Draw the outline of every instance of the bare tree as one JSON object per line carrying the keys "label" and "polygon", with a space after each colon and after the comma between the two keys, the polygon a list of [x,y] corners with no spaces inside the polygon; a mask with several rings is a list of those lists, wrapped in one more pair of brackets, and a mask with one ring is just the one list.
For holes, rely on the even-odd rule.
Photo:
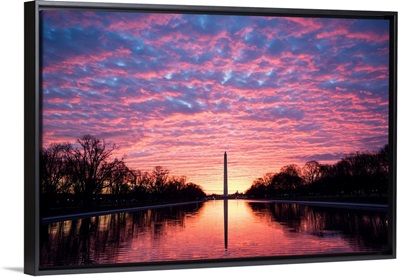
{"label": "bare tree", "polygon": [[178,191],[180,190],[185,186],[187,178],[186,176],[172,176],[169,181],[169,183],[174,185]]}
{"label": "bare tree", "polygon": [[145,188],[147,191],[151,191],[154,185],[154,179],[152,175],[147,172],[142,172],[141,176],[140,177],[140,186]]}
{"label": "bare tree", "polygon": [[292,191],[302,185],[303,181],[303,180],[300,176],[300,174],[301,170],[299,166],[295,164],[291,164],[281,168],[280,173],[274,175],[273,179],[271,180],[271,184],[274,188],[279,189],[285,191]]}
{"label": "bare tree", "polygon": [[311,161],[306,162],[302,170],[302,174],[305,182],[307,184],[311,184],[318,180],[321,176],[321,166],[317,161],[313,160]]}
{"label": "bare tree", "polygon": [[388,175],[389,172],[389,155],[390,149],[389,151],[389,146],[387,143],[385,146],[381,148],[378,154],[379,159],[380,161],[381,171]]}
{"label": "bare tree", "polygon": [[115,164],[113,169],[110,174],[108,182],[108,186],[110,190],[110,193],[116,195],[127,194],[129,190],[129,183],[132,178],[132,173],[122,160],[115,160]]}
{"label": "bare tree", "polygon": [[198,185],[191,182],[190,182],[186,184],[185,185],[182,189],[182,194],[183,194],[185,199],[196,200],[198,200],[204,198],[206,195],[203,190],[201,186]]}
{"label": "bare tree", "polygon": [[141,181],[142,177],[142,172],[140,170],[136,170],[132,169],[131,172],[131,182],[134,187],[137,186],[138,186],[142,185]]}
{"label": "bare tree", "polygon": [[86,135],[77,140],[78,147],[70,149],[68,152],[70,171],[73,181],[73,189],[76,194],[82,196],[86,202],[87,205],[90,205],[93,195],[101,193],[107,185],[107,180],[109,180],[115,167],[120,162],[117,158],[114,161],[108,162],[115,147],[115,145],[110,145],[95,137],[90,135]]}
{"label": "bare tree", "polygon": [[60,144],[53,144],[47,149],[42,149],[41,156],[41,171],[42,193],[51,194],[59,193],[68,191],[70,185],[70,181],[67,175],[67,153],[71,148],[71,144]]}
{"label": "bare tree", "polygon": [[263,175],[263,179],[262,177],[265,186],[269,186],[270,185],[275,174],[275,173],[268,172],[270,173],[266,173]]}
{"label": "bare tree", "polygon": [[151,189],[153,193],[157,194],[161,193],[165,190],[167,183],[168,178],[169,170],[161,166],[155,166],[151,174],[152,180],[153,178],[151,185]]}

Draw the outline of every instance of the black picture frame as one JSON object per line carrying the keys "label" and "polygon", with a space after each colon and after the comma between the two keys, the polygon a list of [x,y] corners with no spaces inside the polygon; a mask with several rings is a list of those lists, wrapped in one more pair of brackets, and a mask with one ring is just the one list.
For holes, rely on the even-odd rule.
{"label": "black picture frame", "polygon": [[[374,260],[379,259],[396,259],[396,190],[397,108],[397,12],[333,10],[323,10],[227,7],[163,5],[100,3],[57,2],[33,1],[25,3],[25,85],[24,104],[25,110],[24,121],[24,171],[25,175],[24,186],[24,273],[32,275],[42,275],[84,273],[117,272],[126,271],[175,269],[219,267],[282,264],[339,261]],[[391,249],[387,253],[381,254],[340,255],[336,254],[320,256],[308,255],[285,257],[247,258],[205,261],[201,260],[165,262],[154,262],[130,264],[114,264],[73,267],[60,267],[56,269],[41,269],[39,265],[40,253],[40,212],[39,208],[40,200],[40,154],[42,145],[41,128],[42,107],[41,76],[40,27],[39,12],[44,9],[49,10],[71,9],[76,10],[135,11],[162,13],[174,12],[175,13],[247,15],[257,15],[317,17],[388,19],[390,23],[389,86],[389,172],[388,211],[389,224],[388,245]]]}

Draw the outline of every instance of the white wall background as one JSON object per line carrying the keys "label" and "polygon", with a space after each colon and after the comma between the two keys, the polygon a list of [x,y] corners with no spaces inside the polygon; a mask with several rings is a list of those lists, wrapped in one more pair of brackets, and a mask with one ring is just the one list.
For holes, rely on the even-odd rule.
{"label": "white wall background", "polygon": [[[1,2],[0,29],[0,58],[1,81],[2,85],[0,89],[0,147],[0,241],[0,276],[21,276],[23,269],[23,129],[23,32],[24,13],[23,8],[23,0],[7,0]],[[190,275],[199,276],[205,275],[212,276],[231,275],[240,276],[263,275],[285,277],[289,276],[304,277],[323,276],[323,277],[336,276],[372,276],[377,277],[398,276],[400,269],[400,262],[396,260],[382,260],[377,261],[342,262],[309,264],[283,265],[206,269],[175,270],[101,274],[101,276],[135,276],[140,277],[161,276],[166,277],[173,276],[177,277]],[[243,6],[259,7],[294,8],[343,9],[400,11],[400,1],[394,0],[337,0],[333,1],[309,0],[263,0],[155,0],[103,0],[103,2],[111,2],[194,5]],[[87,0],[84,2],[96,2]]]}

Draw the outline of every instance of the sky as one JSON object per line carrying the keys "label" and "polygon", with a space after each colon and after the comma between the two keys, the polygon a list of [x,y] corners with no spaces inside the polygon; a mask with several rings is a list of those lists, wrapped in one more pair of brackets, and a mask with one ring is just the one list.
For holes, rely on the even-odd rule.
{"label": "sky", "polygon": [[113,157],[123,158],[130,168],[150,171],[156,166],[164,166],[175,176],[186,176],[188,181],[202,186],[206,193],[223,193],[223,153],[227,151],[229,193],[246,191],[255,179],[268,172],[278,172],[284,165],[293,164],[303,166],[306,161],[316,160],[322,163],[335,163],[345,154],[357,151],[376,150],[388,143],[389,59],[389,21],[383,20],[283,17],[115,12],[95,12],[72,10],[41,10],[42,80],[43,110],[43,147],[62,142],[75,143],[77,138],[89,134],[117,145]]}

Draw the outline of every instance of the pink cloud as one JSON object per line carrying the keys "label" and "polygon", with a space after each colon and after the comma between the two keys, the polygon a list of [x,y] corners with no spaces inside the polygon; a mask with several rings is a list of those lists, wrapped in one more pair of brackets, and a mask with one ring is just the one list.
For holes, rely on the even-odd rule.
{"label": "pink cloud", "polygon": [[[323,19],[272,17],[279,25],[257,30],[266,43],[252,44],[245,41],[246,36],[257,28],[255,22],[231,32],[216,27],[209,33],[198,31],[191,33],[176,24],[192,24],[181,16],[164,14],[147,16],[143,14],[136,18],[110,16],[108,25],[87,21],[83,27],[98,27],[105,34],[99,39],[104,45],[97,51],[80,52],[63,56],[62,61],[55,63],[48,61],[43,69],[44,112],[43,125],[44,147],[54,142],[73,142],[78,137],[87,133],[101,137],[118,145],[114,153],[115,157],[125,156],[127,164],[134,169],[150,170],[157,165],[166,166],[173,175],[186,175],[189,181],[202,185],[208,192],[218,192],[221,187],[222,153],[228,150],[230,177],[235,186],[232,190],[245,191],[254,179],[268,172],[276,172],[284,165],[292,163],[303,165],[308,157],[318,154],[348,153],[367,149],[364,141],[371,137],[385,138],[388,122],[387,114],[388,101],[384,84],[388,77],[388,64],[381,60],[388,52],[386,35],[369,32],[349,31],[354,19],[346,22],[331,20],[328,27],[338,26],[332,31],[326,30]],[[112,42],[104,32],[111,32],[125,43],[124,47],[106,44]],[[281,49],[269,49],[268,44],[276,35],[281,41]],[[378,51],[371,52],[365,45],[373,48],[376,42]],[[137,39],[140,34],[140,45],[129,41]],[[152,36],[152,30],[161,33]],[[340,56],[341,52],[347,52],[347,56]]]}

